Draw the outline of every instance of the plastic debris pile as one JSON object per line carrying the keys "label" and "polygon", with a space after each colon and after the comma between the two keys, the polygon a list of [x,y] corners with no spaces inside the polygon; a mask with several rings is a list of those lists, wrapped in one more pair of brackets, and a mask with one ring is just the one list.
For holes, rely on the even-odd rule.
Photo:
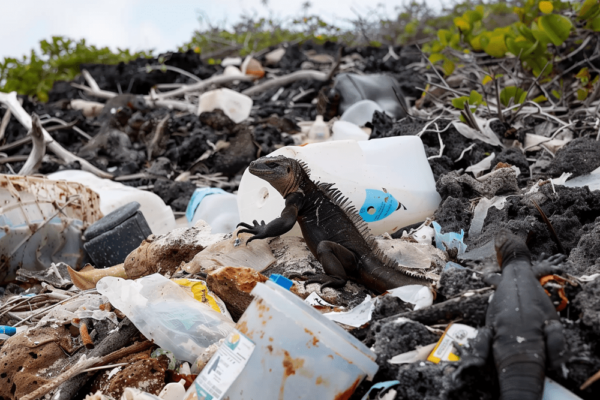
{"label": "plastic debris pile", "polygon": [[[13,93],[0,93],[0,377],[0,399],[178,400],[215,399],[496,399],[519,385],[513,382],[524,366],[510,363],[515,352],[532,365],[525,373],[543,399],[597,399],[600,393],[600,158],[597,128],[591,117],[527,104],[498,111],[493,104],[474,113],[447,109],[442,102],[470,88],[482,71],[465,65],[463,78],[442,81],[416,48],[345,48],[333,43],[322,45],[287,44],[243,58],[231,57],[209,66],[195,52],[163,54],[160,58],[168,68],[161,70],[158,58],[115,66],[84,65],[74,82],[56,82],[45,105]],[[522,298],[533,299],[522,307],[505,308]],[[441,82],[423,96],[422,89],[432,82]],[[144,61],[154,68],[139,68]]]}

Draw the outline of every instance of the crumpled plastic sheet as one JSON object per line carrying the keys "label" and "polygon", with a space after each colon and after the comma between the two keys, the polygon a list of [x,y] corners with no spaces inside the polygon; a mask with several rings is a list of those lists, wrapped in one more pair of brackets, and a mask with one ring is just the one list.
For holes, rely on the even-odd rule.
{"label": "crumpled plastic sheet", "polygon": [[60,325],[64,325],[70,323],[74,319],[92,318],[99,321],[107,319],[118,325],[116,314],[112,312],[101,310],[100,306],[109,302],[107,297],[100,294],[87,294],[77,297],[51,310],[36,326],[39,327],[53,323]]}
{"label": "crumpled plastic sheet", "polygon": [[446,251],[454,248],[458,250],[458,255],[462,255],[466,251],[467,245],[463,243],[464,237],[464,232],[462,229],[460,234],[453,232],[442,234],[441,231],[441,226],[437,222],[433,221],[432,224],[435,230],[435,237],[436,247],[441,250]]}
{"label": "crumpled plastic sheet", "polygon": [[508,196],[495,196],[490,199],[483,197],[479,202],[476,207],[474,211],[473,217],[469,231],[469,237],[473,237],[479,235],[481,232],[483,227],[484,221],[490,208],[495,207],[499,210],[503,209]]}

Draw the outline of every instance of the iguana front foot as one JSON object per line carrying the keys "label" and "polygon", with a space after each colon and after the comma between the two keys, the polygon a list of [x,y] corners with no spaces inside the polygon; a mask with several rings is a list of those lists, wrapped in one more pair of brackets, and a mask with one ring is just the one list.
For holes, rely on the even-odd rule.
{"label": "iguana front foot", "polygon": [[253,221],[254,227],[246,223],[242,222],[237,225],[237,227],[243,226],[246,229],[240,229],[237,233],[238,237],[240,233],[249,233],[254,235],[248,239],[246,243],[247,244],[256,239],[262,239],[268,237],[267,230],[267,226],[263,220],[260,224],[256,220]]}
{"label": "iguana front foot", "polygon": [[534,273],[538,279],[543,276],[556,274],[560,274],[565,271],[563,271],[563,265],[568,256],[561,254],[557,254],[546,258],[544,253],[542,253],[538,261],[533,263],[532,262],[532,266]]}
{"label": "iguana front foot", "polygon": [[317,274],[307,279],[305,284],[317,283],[321,283],[320,291],[327,287],[331,287],[333,288],[340,289],[344,287],[347,281],[346,279],[339,277],[331,276],[324,274]]}

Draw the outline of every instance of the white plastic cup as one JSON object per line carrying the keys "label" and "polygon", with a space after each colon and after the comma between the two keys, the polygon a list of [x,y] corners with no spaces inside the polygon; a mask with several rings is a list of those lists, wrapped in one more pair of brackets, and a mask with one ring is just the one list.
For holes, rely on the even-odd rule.
{"label": "white plastic cup", "polygon": [[[420,222],[433,215],[441,200],[435,188],[435,181],[420,138],[415,136],[403,136],[358,142],[354,140],[336,141],[310,144],[303,146],[288,146],[273,152],[270,156],[284,156],[304,161],[311,170],[311,178],[314,182],[331,183],[348,198],[368,225],[372,234],[377,235],[387,232],[391,233],[405,226]],[[238,192],[238,205],[241,221],[248,223],[254,220],[269,222],[278,217],[285,206],[285,202],[281,195],[266,181],[251,174],[247,169],[243,175]],[[298,224],[287,235],[302,236]]]}
{"label": "white plastic cup", "polygon": [[[321,314],[292,293],[273,282],[267,280],[266,284],[258,283],[251,293],[255,297],[236,325],[236,330],[255,345],[242,371],[234,371],[235,367],[223,368],[221,377],[234,373],[238,375],[228,388],[220,387],[223,392],[218,398],[234,400],[249,399],[274,400],[305,400],[342,398],[342,394],[351,394],[365,377],[372,378],[378,370],[374,353],[358,340]],[[209,388],[218,381],[214,381],[214,365],[220,354],[218,350],[185,395],[184,400],[198,400],[202,391],[201,383]]]}

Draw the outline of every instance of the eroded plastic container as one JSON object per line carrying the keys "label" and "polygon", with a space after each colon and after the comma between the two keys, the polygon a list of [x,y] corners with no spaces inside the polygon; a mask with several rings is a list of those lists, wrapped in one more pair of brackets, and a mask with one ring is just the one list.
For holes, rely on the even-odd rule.
{"label": "eroded plastic container", "polygon": [[[211,359],[186,394],[185,400],[209,399],[251,400],[282,400],[347,399],[365,377],[372,378],[378,370],[375,354],[359,341],[334,323],[328,320],[297,296],[273,282],[269,281],[264,284],[260,283],[253,289],[254,300],[239,320],[234,332]],[[226,357],[236,352],[240,353],[241,358],[248,357],[242,369],[233,358]],[[240,351],[240,346],[246,347]]]}
{"label": "eroded plastic container", "polygon": [[365,141],[369,139],[369,135],[364,131],[357,125],[351,122],[343,121],[336,121],[332,127],[333,134],[331,139],[335,141],[344,140],[348,140]]}
{"label": "eroded plastic container", "polygon": [[371,100],[361,100],[352,105],[343,113],[341,117],[341,121],[349,122],[359,126],[364,126],[367,122],[371,122],[375,111],[383,112],[383,109],[375,102]]}
{"label": "eroded plastic container", "polygon": [[212,111],[218,108],[222,110],[232,120],[236,123],[239,123],[249,117],[253,102],[250,97],[227,88],[222,88],[203,93],[200,98],[197,114],[207,111]]}
{"label": "eroded plastic container", "polygon": [[100,178],[93,174],[85,171],[77,170],[65,170],[48,175],[49,179],[77,182],[90,188],[100,196],[100,208],[102,213],[106,215],[123,206],[134,201],[140,204],[140,210],[144,216],[154,234],[162,234],[167,233],[175,228],[175,219],[171,208],[165,204],[161,198],[153,193],[124,185],[118,182]]}
{"label": "eroded plastic container", "polygon": [[[402,227],[420,222],[433,215],[441,200],[435,188],[435,181],[420,138],[415,136],[404,136],[356,142],[351,140],[310,144],[303,146],[290,146],[279,149],[268,156],[280,155],[304,161],[310,167],[312,180],[327,183],[333,183],[351,202],[374,234],[391,233]],[[238,192],[238,205],[242,222],[250,223],[254,220],[269,222],[280,216],[285,204],[281,195],[266,181],[251,174],[247,169],[243,175]],[[303,236],[297,224],[287,235]]]}

